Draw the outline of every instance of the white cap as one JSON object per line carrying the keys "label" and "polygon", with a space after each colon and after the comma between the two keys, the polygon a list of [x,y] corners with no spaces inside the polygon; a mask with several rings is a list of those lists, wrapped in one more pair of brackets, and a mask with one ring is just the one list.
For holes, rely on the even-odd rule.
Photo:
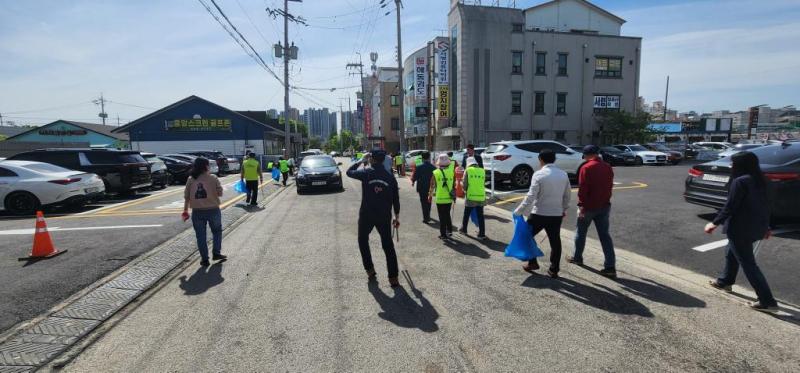
{"label": "white cap", "polygon": [[450,160],[447,154],[440,154],[438,157],[437,161],[437,165],[440,166],[447,166],[450,164]]}
{"label": "white cap", "polygon": [[468,157],[466,161],[468,167],[469,166],[476,165],[478,164],[475,158],[473,157]]}

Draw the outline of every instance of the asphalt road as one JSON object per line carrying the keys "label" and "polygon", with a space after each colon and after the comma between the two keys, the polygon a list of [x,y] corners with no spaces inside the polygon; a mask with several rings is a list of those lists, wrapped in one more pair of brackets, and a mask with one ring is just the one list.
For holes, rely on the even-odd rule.
{"label": "asphalt road", "polygon": [[[520,271],[520,262],[503,257],[502,250],[513,229],[507,218],[490,211],[489,242],[459,235],[447,245],[436,239],[437,227],[421,225],[418,201],[407,180],[402,181],[400,240],[397,244],[402,288],[388,287],[384,257],[375,232],[370,239],[379,281],[367,282],[356,243],[356,221],[361,189],[350,178],[343,193],[299,195],[287,190],[229,234],[222,246],[230,260],[204,269],[195,263],[165,282],[162,288],[118,320],[117,324],[63,369],[69,372],[104,371],[176,371],[398,372],[557,371],[798,371],[800,354],[795,345],[800,335],[794,323],[747,309],[741,302],[703,286],[697,281],[657,271],[654,264],[643,265],[628,257],[621,257],[621,279],[612,282],[588,268],[565,265],[559,280]],[[602,260],[592,239],[585,258],[591,268]]]}
{"label": "asphalt road", "polygon": [[[715,216],[715,210],[687,203],[683,199],[684,181],[691,165],[682,164],[677,166],[614,167],[616,187],[612,199],[611,232],[615,245],[648,257],[711,276],[717,275],[722,268],[725,251],[724,245],[704,252],[695,251],[695,247],[726,239],[719,228],[712,236],[703,233],[703,226]],[[763,270],[776,297],[795,304],[800,304],[800,289],[797,285],[797,269],[800,264],[800,230],[780,234],[763,243],[757,257],[759,265]],[[501,187],[503,194],[498,197],[504,200],[494,205],[512,212],[525,192],[508,192]],[[575,229],[575,209],[570,209],[562,227],[571,230]],[[750,288],[746,279],[741,272],[737,283]],[[571,253],[573,246],[568,242],[563,245],[566,253]],[[594,228],[590,227],[590,237],[597,238]],[[796,225],[792,222],[785,222],[778,227]],[[572,206],[576,203],[577,195],[574,191]],[[537,240],[545,237],[543,232]]]}
{"label": "asphalt road", "polygon": [[[33,262],[23,262],[16,259],[29,255],[31,249],[35,219],[0,215],[0,300],[0,332],[20,322],[37,316],[73,294],[126,264],[133,259],[191,227],[191,222],[183,222],[180,217],[183,204],[183,186],[176,185],[163,190],[141,193],[128,199],[109,200],[78,210],[47,210],[45,216],[55,247],[68,252],[54,258]],[[238,178],[238,174],[222,178],[224,188],[223,207],[236,207],[243,196],[232,190],[233,184]]]}

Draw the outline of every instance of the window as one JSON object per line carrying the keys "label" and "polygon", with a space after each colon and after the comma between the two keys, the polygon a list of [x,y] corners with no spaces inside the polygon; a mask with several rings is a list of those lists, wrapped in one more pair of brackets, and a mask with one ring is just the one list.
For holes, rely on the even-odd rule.
{"label": "window", "polygon": [[546,61],[546,52],[537,52],[536,55],[536,75],[546,75],[546,67],[545,69]]}
{"label": "window", "polygon": [[545,113],[544,109],[545,105],[545,93],[543,92],[536,92],[535,94],[534,107],[535,105],[534,114],[543,114]]}
{"label": "window", "polygon": [[521,132],[511,132],[511,139],[512,141],[521,140],[522,134]]}
{"label": "window", "polygon": [[14,172],[12,171],[2,167],[0,167],[0,177],[14,177],[19,176]]}
{"label": "window", "polygon": [[[555,136],[556,140],[562,141],[565,140],[565,131],[555,131]],[[562,152],[566,150],[561,149]]]}
{"label": "window", "polygon": [[558,75],[561,76],[566,76],[567,74],[567,59],[568,55],[565,53],[559,53],[558,56]]}
{"label": "window", "polygon": [[396,131],[400,131],[399,118],[395,117],[393,118],[391,118],[391,130]]}
{"label": "window", "polygon": [[520,23],[513,23],[512,26],[512,32],[517,33],[522,33],[524,30],[524,24]]}
{"label": "window", "polygon": [[536,140],[540,140],[544,138],[544,133],[542,132],[535,132],[534,135],[534,139]]}
{"label": "window", "polygon": [[596,57],[595,72],[595,77],[606,78],[621,78],[622,66],[622,57]]}
{"label": "window", "polygon": [[559,115],[566,115],[566,98],[567,94],[565,93],[557,93],[557,97],[556,114]]}
{"label": "window", "polygon": [[522,100],[522,92],[511,92],[511,113],[514,114],[521,114],[522,112],[521,106]]}
{"label": "window", "polygon": [[[555,142],[543,142],[542,145],[542,149],[549,149],[556,153],[563,154],[570,154],[566,146],[559,144]],[[563,136],[566,131],[556,131],[556,140],[564,140]],[[563,137],[559,139],[559,133]]]}
{"label": "window", "polygon": [[530,152],[539,153],[543,148],[544,150],[544,143],[528,143],[524,144],[520,144],[516,145],[516,147],[522,150]]}
{"label": "window", "polygon": [[512,74],[522,74],[523,53],[520,51],[512,51]]}
{"label": "window", "polygon": [[390,98],[390,104],[392,107],[396,107],[399,106],[399,102],[398,97],[397,95],[391,95]]}

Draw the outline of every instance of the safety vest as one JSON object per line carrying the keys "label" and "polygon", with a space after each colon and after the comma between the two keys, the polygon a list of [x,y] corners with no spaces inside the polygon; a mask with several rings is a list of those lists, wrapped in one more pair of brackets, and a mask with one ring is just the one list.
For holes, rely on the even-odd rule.
{"label": "safety vest", "polygon": [[363,158],[363,153],[359,152],[357,153],[356,154],[356,160],[359,160]]}
{"label": "safety vest", "polygon": [[422,155],[419,155],[415,157],[415,166],[417,166],[417,167],[423,164],[423,160],[421,156]]}
{"label": "safety vest", "polygon": [[270,170],[272,170],[273,166],[273,162],[268,162],[267,168]]}
{"label": "safety vest", "polygon": [[395,163],[397,166],[402,165],[403,161],[403,157],[401,155],[397,155],[396,157],[395,155]]}
{"label": "safety vest", "polygon": [[[452,203],[453,199],[451,195],[451,191],[453,190],[454,182],[453,184],[454,179],[452,175],[442,171],[441,169],[436,169],[438,170],[434,170],[433,174],[435,181],[435,195],[434,202],[437,204],[445,204]],[[447,184],[445,187],[445,183]]]}
{"label": "safety vest", "polygon": [[485,201],[485,170],[477,166],[469,167],[465,170],[468,181],[466,195],[467,200],[471,201],[480,202]]}
{"label": "safety vest", "polygon": [[243,162],[242,166],[244,175],[244,179],[250,181],[259,179],[259,175],[258,170],[259,172],[260,163],[256,160],[252,158],[248,158]]}
{"label": "safety vest", "polygon": [[455,176],[455,161],[451,160],[445,171],[449,174],[448,176],[452,178],[456,177]]}
{"label": "safety vest", "polygon": [[288,162],[289,161],[283,160],[279,160],[280,172],[285,173],[289,171]]}

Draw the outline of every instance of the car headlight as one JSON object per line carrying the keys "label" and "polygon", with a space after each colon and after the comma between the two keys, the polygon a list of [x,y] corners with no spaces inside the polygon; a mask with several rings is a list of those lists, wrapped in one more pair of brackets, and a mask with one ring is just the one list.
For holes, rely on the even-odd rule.
{"label": "car headlight", "polygon": [[331,179],[336,180],[337,180],[341,177],[340,176],[339,174],[332,174],[331,177]]}

